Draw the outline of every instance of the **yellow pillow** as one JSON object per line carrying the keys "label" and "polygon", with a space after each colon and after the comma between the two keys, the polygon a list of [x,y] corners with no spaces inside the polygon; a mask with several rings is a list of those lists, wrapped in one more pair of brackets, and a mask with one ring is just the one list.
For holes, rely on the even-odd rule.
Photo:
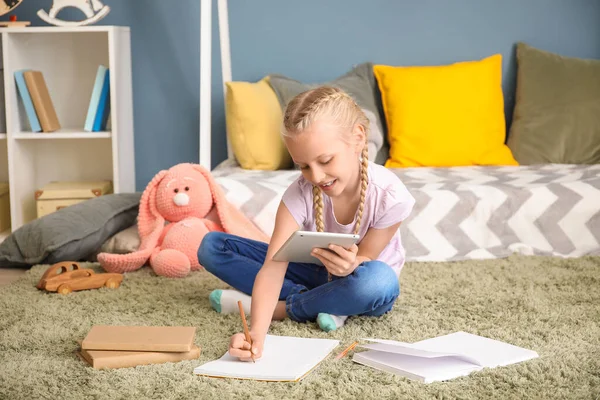
{"label": "yellow pillow", "polygon": [[397,66],[375,65],[374,71],[382,96],[382,101],[388,129],[388,138],[390,145],[390,156],[385,165],[390,168],[423,166],[518,165],[508,147],[504,144],[505,134],[504,104],[501,83],[501,55],[497,54],[479,61],[470,61],[441,66]]}
{"label": "yellow pillow", "polygon": [[292,167],[292,161],[280,135],[280,131],[283,117],[281,107],[275,93],[268,83],[268,76],[256,83],[244,82],[226,82],[226,119],[228,140],[232,147],[233,152],[240,166],[245,169],[268,170],[286,169]]}

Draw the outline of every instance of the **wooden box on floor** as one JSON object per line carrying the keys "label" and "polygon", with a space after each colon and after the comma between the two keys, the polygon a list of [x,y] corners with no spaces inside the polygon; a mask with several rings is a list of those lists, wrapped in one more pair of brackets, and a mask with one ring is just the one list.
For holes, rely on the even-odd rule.
{"label": "wooden box on floor", "polygon": [[37,210],[37,217],[39,218],[65,207],[96,197],[112,193],[113,189],[111,181],[65,181],[61,182],[51,182],[35,192]]}

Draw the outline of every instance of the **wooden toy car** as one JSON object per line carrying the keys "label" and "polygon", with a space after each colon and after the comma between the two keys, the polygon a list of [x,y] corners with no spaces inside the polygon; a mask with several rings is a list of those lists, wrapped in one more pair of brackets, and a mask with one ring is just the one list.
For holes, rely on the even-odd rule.
{"label": "wooden toy car", "polygon": [[123,275],[118,273],[103,273],[97,274],[91,269],[83,268],[76,262],[60,262],[48,268],[36,286],[39,289],[66,294],[76,291],[88,289],[95,289],[105,286],[109,288],[118,288],[123,280]]}

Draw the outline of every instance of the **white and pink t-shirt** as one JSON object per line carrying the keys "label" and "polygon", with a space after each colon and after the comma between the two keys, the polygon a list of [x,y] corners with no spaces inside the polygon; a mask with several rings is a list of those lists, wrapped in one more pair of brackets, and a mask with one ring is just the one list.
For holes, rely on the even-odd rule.
{"label": "white and pink t-shirt", "polygon": [[[363,239],[369,228],[383,229],[402,221],[406,219],[411,213],[415,200],[402,182],[393,172],[381,165],[369,162],[368,173],[368,184],[363,213],[363,217],[359,233],[360,238],[358,244]],[[288,187],[283,195],[282,200],[302,230],[316,231],[313,201],[312,184],[301,175]],[[398,277],[405,261],[405,251],[401,241],[400,229],[398,230],[376,260],[384,262],[394,269]],[[353,233],[356,219],[347,225],[338,223],[334,214],[331,199],[324,192],[323,197],[323,215],[325,231],[339,233]]]}

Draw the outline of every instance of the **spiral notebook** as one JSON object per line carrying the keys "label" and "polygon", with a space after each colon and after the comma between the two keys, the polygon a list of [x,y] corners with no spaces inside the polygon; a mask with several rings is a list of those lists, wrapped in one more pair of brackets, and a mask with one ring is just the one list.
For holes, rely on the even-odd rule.
{"label": "spiral notebook", "polygon": [[307,375],[324,360],[339,343],[339,340],[266,335],[263,356],[254,363],[241,361],[236,357],[232,357],[228,352],[219,359],[194,368],[194,374],[212,377],[246,379],[265,381],[299,381]]}
{"label": "spiral notebook", "polygon": [[406,343],[389,340],[365,339],[373,343],[360,346],[369,350],[362,352],[356,352],[353,357],[354,362],[426,383],[449,380],[486,368],[493,368],[517,363],[539,357],[536,352],[507,343],[464,332],[456,332],[451,334],[429,339],[414,343]]}

